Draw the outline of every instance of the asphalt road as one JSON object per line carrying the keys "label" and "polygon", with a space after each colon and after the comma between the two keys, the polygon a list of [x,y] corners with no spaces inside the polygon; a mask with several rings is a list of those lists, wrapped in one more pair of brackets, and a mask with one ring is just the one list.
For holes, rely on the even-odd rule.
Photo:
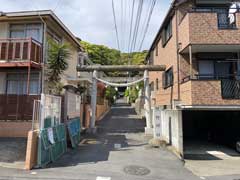
{"label": "asphalt road", "polygon": [[[30,171],[17,170],[13,169],[0,168],[0,179],[17,179],[21,180],[25,179],[64,180],[193,180],[206,179],[203,177],[198,177],[194,175],[184,167],[184,163],[177,158],[177,157],[167,150],[152,148],[147,144],[149,137],[144,136],[144,130],[145,122],[136,115],[133,108],[121,102],[112,108],[102,121],[98,123],[98,134],[94,136],[86,136],[79,147],[75,150],[70,150],[59,160],[55,163],[51,165],[46,169],[37,169]],[[230,176],[228,177],[219,177],[205,178],[214,180],[221,179],[227,180],[236,177]]]}

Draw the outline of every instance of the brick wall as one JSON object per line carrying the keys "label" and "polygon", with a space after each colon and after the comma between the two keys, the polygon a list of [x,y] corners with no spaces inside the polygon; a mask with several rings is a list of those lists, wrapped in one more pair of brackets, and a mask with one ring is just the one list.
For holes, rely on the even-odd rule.
{"label": "brick wall", "polygon": [[[238,29],[220,29],[218,28],[218,24],[217,13],[210,12],[208,13],[193,12],[191,13],[186,14],[179,26],[179,41],[181,44],[181,51],[185,48],[190,44],[239,44],[240,40],[240,30]],[[240,13],[236,14],[237,27],[239,28],[240,26]]]}
{"label": "brick wall", "polygon": [[[157,47],[155,48],[154,53],[154,59],[153,61],[154,65],[166,65],[167,69],[173,66],[174,76],[174,86],[166,89],[163,89],[162,84],[162,72],[150,72],[149,76],[150,78],[150,82],[154,82],[154,91],[155,100],[154,100],[157,106],[160,105],[171,105],[171,104],[173,100],[178,98],[178,84],[177,61],[177,57],[176,36],[176,17],[175,15],[172,19],[172,36],[164,48],[162,46],[162,40],[160,40]],[[159,90],[156,90],[156,81],[157,77],[159,80]],[[156,56],[156,48],[158,48],[158,56]]]}
{"label": "brick wall", "polygon": [[192,104],[195,105],[238,105],[240,104],[240,100],[232,100],[222,99],[221,92],[221,81],[214,80],[210,80],[206,81],[196,80],[197,81],[192,81]]}

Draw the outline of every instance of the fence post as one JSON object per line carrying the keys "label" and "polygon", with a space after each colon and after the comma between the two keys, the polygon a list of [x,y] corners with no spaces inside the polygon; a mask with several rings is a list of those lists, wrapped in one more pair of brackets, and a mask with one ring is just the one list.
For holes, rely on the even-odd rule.
{"label": "fence post", "polygon": [[145,95],[145,105],[144,105],[146,121],[145,133],[148,134],[152,134],[153,132],[152,118],[151,113],[152,115],[151,110],[151,102],[150,95],[151,91],[150,93],[149,78],[149,72],[150,71],[146,70],[144,72],[144,79]]}
{"label": "fence post", "polygon": [[90,127],[90,131],[93,132],[95,131],[95,126],[96,116],[96,112],[97,96],[97,76],[98,72],[95,70],[94,69],[93,75],[92,82],[93,80],[92,85],[91,100],[91,114]]}
{"label": "fence post", "polygon": [[40,130],[44,129],[44,125],[45,111],[45,107],[44,109],[45,103],[45,96],[42,92],[41,96],[40,111],[41,112],[40,115]]}

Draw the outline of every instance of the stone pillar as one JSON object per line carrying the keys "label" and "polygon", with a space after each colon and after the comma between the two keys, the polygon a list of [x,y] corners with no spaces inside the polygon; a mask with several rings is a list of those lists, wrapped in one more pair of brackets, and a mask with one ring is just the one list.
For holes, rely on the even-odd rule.
{"label": "stone pillar", "polygon": [[151,102],[150,95],[151,95],[149,83],[149,74],[148,70],[145,70],[144,73],[144,79],[145,95],[145,105],[144,105],[146,121],[145,134],[153,134],[152,116],[151,109]]}
{"label": "stone pillar", "polygon": [[91,132],[95,132],[95,126],[96,118],[96,114],[97,98],[97,74],[98,74],[96,70],[93,72],[92,85],[91,100],[91,113],[90,128]]}

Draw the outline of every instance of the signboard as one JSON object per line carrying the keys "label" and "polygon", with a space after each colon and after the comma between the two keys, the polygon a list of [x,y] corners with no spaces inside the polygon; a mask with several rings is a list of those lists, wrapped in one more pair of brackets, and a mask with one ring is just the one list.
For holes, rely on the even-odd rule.
{"label": "signboard", "polygon": [[154,108],[153,111],[153,118],[154,134],[154,138],[160,139],[161,133],[161,109],[157,108]]}
{"label": "signboard", "polygon": [[53,133],[53,129],[52,128],[48,128],[47,130],[48,134],[48,138],[51,144],[54,144],[55,143]]}

